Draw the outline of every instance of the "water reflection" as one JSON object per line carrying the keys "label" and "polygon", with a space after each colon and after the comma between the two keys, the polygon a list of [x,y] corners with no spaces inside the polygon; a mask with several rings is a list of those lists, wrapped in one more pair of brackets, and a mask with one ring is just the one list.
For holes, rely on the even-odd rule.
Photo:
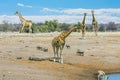
{"label": "water reflection", "polygon": [[[106,80],[120,80],[120,74],[110,74],[109,76],[108,74],[108,79]],[[104,80],[104,78],[105,77],[101,76],[101,80]]]}

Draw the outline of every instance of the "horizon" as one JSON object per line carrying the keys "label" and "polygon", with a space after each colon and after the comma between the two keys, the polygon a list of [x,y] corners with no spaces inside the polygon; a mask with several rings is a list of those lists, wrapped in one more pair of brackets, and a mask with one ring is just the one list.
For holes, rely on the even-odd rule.
{"label": "horizon", "polygon": [[15,0],[13,1],[5,0],[0,2],[1,6],[0,4],[1,9],[0,10],[0,22],[1,24],[4,20],[9,22],[10,23],[20,23],[20,21],[17,15],[14,15],[14,14],[16,10],[20,11],[25,19],[30,20],[35,23],[42,22],[42,23],[46,20],[58,20],[58,22],[63,23],[73,23],[82,22],[83,17],[83,13],[85,12],[87,13],[86,20],[86,24],[91,24],[92,21],[91,10],[94,10],[95,12],[95,17],[99,24],[100,23],[107,23],[111,22],[120,23],[120,8],[119,3],[120,1],[116,1],[102,0],[98,1],[94,0],[89,1],[89,0],[80,1],[76,0],[60,0],[62,1],[54,0],[50,1],[46,0],[43,1],[39,0],[41,1],[35,0],[37,1],[31,0]]}

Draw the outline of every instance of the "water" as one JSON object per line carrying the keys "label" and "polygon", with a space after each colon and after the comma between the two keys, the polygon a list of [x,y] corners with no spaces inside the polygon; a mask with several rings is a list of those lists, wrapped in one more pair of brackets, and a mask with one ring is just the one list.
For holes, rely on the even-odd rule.
{"label": "water", "polygon": [[[109,74],[111,75],[106,75],[108,76],[108,80],[120,80],[120,74]],[[103,78],[105,77],[101,77],[101,80],[105,80]]]}

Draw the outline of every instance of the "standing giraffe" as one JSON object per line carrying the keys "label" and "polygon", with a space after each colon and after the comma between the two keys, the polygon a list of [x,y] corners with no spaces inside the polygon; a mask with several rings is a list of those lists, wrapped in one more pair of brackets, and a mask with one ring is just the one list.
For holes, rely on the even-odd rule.
{"label": "standing giraffe", "polygon": [[104,80],[108,80],[106,79],[108,78],[104,71],[100,70],[98,71],[99,75],[98,76],[98,80],[100,80],[100,76],[103,76],[104,78]]}
{"label": "standing giraffe", "polygon": [[[70,34],[73,30],[78,28],[79,27],[76,26],[72,27],[66,31],[62,32],[59,36],[55,37],[52,41],[52,45],[54,53],[54,61],[55,63],[56,59],[59,59],[59,62],[62,63],[63,63],[63,53],[62,52],[65,44],[65,40]],[[59,53],[59,51],[60,51],[60,52]]]}
{"label": "standing giraffe", "polygon": [[18,14],[20,20],[22,24],[20,28],[21,28],[20,31],[20,33],[23,32],[24,27],[28,27],[29,29],[29,33],[33,32],[32,31],[32,21],[24,19],[21,14],[20,12],[16,11],[15,14]]}
{"label": "standing giraffe", "polygon": [[96,36],[99,34],[97,34],[98,30],[98,23],[95,18],[94,15],[94,10],[90,11],[92,12],[92,16],[93,20],[92,18],[93,31],[94,31]]}
{"label": "standing giraffe", "polygon": [[81,26],[82,30],[82,38],[85,39],[85,37],[86,25],[85,21],[86,17],[86,13],[84,13],[84,17],[81,25],[82,27]]}

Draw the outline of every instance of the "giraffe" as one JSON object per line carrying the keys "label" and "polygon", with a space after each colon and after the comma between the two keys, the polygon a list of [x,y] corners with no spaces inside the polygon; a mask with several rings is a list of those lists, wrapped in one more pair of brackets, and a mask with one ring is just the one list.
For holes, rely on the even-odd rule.
{"label": "giraffe", "polygon": [[20,33],[23,32],[24,27],[28,27],[29,29],[30,34],[32,31],[32,21],[24,19],[21,14],[20,12],[16,11],[15,14],[18,14],[20,20],[22,24],[20,28],[21,28],[20,31]]}
{"label": "giraffe", "polygon": [[63,63],[63,53],[62,53],[64,46],[66,42],[65,40],[70,34],[73,30],[79,28],[76,26],[74,26],[72,27],[66,31],[62,32],[61,34],[54,38],[53,37],[52,44],[52,45],[54,53],[54,61],[55,63],[56,59],[59,59],[59,62],[62,63]]}
{"label": "giraffe", "polygon": [[82,34],[82,38],[85,39],[85,37],[86,25],[85,21],[86,17],[86,13],[84,13],[84,17],[81,25],[82,27],[81,26],[82,30],[81,28]]}
{"label": "giraffe", "polygon": [[96,36],[99,34],[97,34],[98,30],[98,23],[95,18],[94,15],[94,10],[90,11],[92,12],[92,16],[93,20],[92,18],[93,31],[94,31]]}
{"label": "giraffe", "polygon": [[98,76],[98,80],[100,79],[100,76],[104,76],[104,80],[108,80],[108,78],[104,71],[100,70],[98,71],[99,75]]}

